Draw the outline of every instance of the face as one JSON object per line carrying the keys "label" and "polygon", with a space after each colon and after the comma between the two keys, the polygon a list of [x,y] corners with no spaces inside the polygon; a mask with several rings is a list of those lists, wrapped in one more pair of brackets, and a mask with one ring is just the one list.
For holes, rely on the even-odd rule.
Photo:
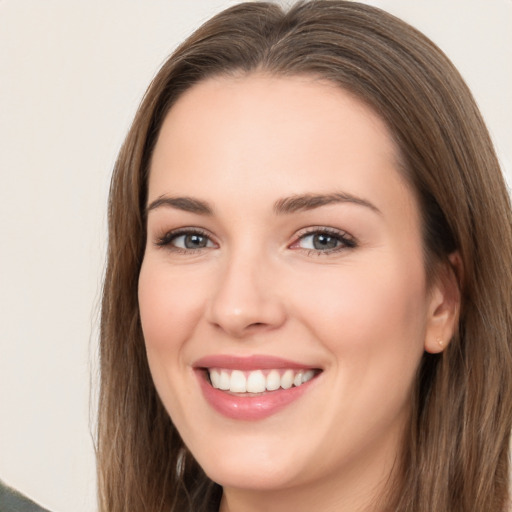
{"label": "face", "polygon": [[307,77],[279,78],[252,76],[210,79],[193,87],[180,98],[165,119],[152,157],[149,180],[147,242],[139,283],[140,312],[150,368],[158,392],[182,438],[208,475],[227,489],[278,490],[352,481],[357,488],[382,478],[393,464],[409,409],[409,393],[427,339],[433,334],[433,293],[427,289],[418,208],[414,195],[397,170],[397,152],[385,125],[370,109],[336,86]]}

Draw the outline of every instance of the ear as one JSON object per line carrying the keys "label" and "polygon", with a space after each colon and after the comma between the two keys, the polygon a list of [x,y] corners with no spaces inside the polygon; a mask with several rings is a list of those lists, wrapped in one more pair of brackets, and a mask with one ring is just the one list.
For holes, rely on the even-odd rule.
{"label": "ear", "polygon": [[430,299],[428,313],[426,334],[425,341],[425,350],[430,353],[434,354],[442,352],[448,345],[457,330],[460,312],[461,302],[461,287],[463,272],[462,260],[458,252],[454,252],[449,257],[447,262],[442,264],[438,269],[436,278],[431,288],[429,298]]}

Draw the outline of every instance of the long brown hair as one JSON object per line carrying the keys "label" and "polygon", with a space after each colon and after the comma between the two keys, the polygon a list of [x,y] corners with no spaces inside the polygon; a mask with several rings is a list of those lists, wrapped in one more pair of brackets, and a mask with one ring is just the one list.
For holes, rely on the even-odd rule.
{"label": "long brown hair", "polygon": [[275,76],[313,75],[331,81],[371,106],[385,121],[400,150],[404,174],[417,194],[422,213],[426,271],[428,275],[456,249],[460,255],[465,277],[459,275],[462,295],[459,330],[442,355],[423,355],[412,400],[412,414],[399,465],[399,478],[390,490],[387,509],[397,512],[503,512],[508,505],[509,440],[512,423],[512,301],[512,223],[510,202],[489,135],[467,86],[445,55],[423,35],[400,20],[376,8],[344,0],[315,0],[296,4],[286,12],[274,4],[258,2],[240,4],[218,14],[187,39],[166,62],[147,90],[115,165],[110,192],[108,257],[103,297],[101,327],[101,381],[98,436],[99,507],[102,512],[217,511],[222,490],[207,478],[185,447],[157,395],[148,368],[137,303],[138,276],[145,249],[145,210],[149,161],[163,119],[181,93],[206,77],[262,71]]}

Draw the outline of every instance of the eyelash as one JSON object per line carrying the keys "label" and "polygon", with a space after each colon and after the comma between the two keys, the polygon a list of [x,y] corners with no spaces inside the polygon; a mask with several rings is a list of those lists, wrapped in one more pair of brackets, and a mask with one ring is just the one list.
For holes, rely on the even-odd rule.
{"label": "eyelash", "polygon": [[[337,229],[317,226],[319,227],[311,227],[304,230],[298,234],[296,240],[288,247],[292,248],[301,249],[299,246],[300,242],[310,237],[317,235],[323,235],[340,243],[337,247],[325,249],[302,249],[309,256],[318,256],[331,254],[346,250],[357,248],[357,242],[352,236],[345,232]],[[184,228],[174,231],[168,232],[156,239],[155,244],[158,247],[165,247],[174,252],[180,254],[184,254],[197,253],[210,247],[187,248],[179,247],[171,244],[180,237],[196,235],[207,239],[206,243],[213,243],[211,236],[207,231],[197,228]]]}
{"label": "eyelash", "polygon": [[208,247],[192,248],[186,248],[178,247],[171,244],[178,238],[183,236],[199,236],[207,239],[207,243],[212,241],[209,233],[198,228],[184,228],[174,231],[168,232],[156,239],[155,244],[158,247],[164,247],[178,254],[189,254],[192,252],[198,252]]}
{"label": "eyelash", "polygon": [[298,246],[299,243],[309,237],[317,235],[323,235],[335,240],[340,244],[336,247],[324,250],[318,249],[303,249],[308,256],[322,256],[356,248],[358,244],[353,237],[344,231],[332,228],[318,226],[316,227],[309,227],[299,233],[296,240],[290,247]]}

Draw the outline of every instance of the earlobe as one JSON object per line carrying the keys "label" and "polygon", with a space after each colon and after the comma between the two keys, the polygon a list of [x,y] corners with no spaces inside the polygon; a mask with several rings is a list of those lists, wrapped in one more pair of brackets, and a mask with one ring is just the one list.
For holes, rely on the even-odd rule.
{"label": "earlobe", "polygon": [[461,299],[461,283],[463,273],[462,260],[459,253],[455,252],[449,256],[449,262],[443,265],[439,268],[435,282],[432,287],[427,321],[427,325],[425,341],[425,350],[430,353],[434,354],[441,353],[449,344],[457,330],[460,313]]}
{"label": "earlobe", "polygon": [[433,354],[441,353],[446,347],[449,343],[450,339],[446,341],[441,337],[437,337],[433,340],[431,337],[427,336],[425,343],[425,350],[430,353]]}

